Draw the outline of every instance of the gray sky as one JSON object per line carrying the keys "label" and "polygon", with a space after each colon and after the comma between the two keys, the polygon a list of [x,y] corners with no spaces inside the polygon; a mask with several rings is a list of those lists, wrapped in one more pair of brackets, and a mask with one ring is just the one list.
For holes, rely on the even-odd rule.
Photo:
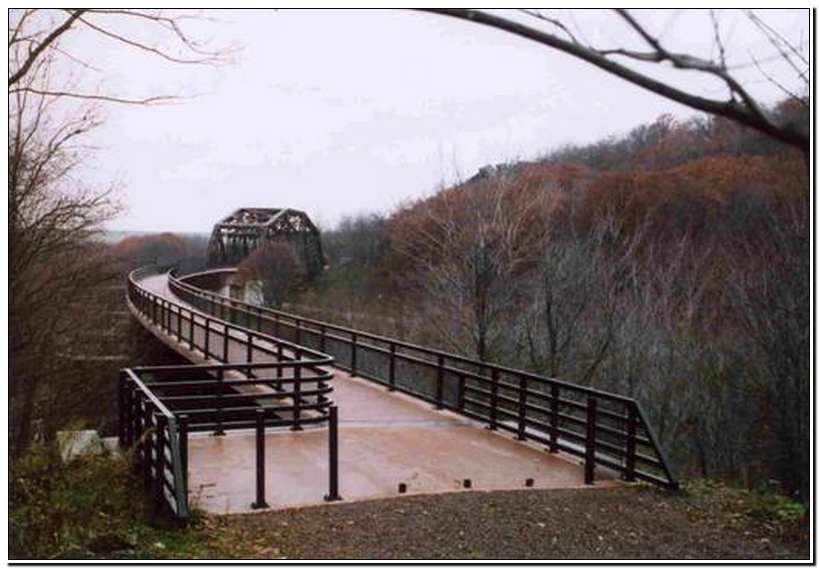
{"label": "gray sky", "polygon": [[[390,210],[404,201],[428,195],[441,183],[472,175],[481,165],[535,157],[564,143],[583,143],[622,133],[667,111],[683,119],[694,113],[567,56],[508,34],[439,16],[403,11],[252,11],[217,11],[222,23],[197,24],[197,29],[215,45],[243,44],[234,64],[222,67],[172,66],[127,51],[98,36],[74,37],[78,49],[92,56],[108,89],[134,95],[174,92],[200,95],[178,104],[154,107],[108,107],[106,124],[93,135],[99,149],[91,176],[100,182],[120,180],[126,210],[110,227],[131,230],[209,231],[214,222],[239,206],[282,206],[304,209],[321,224],[332,225],[347,213]],[[708,56],[713,46],[708,12],[656,10],[635,13],[674,48]],[[720,19],[730,62],[744,62],[773,53],[740,12],[722,11]],[[635,35],[607,13],[589,9],[572,15],[579,28],[594,44],[640,46]],[[759,12],[792,40],[807,39],[808,14],[804,11]],[[660,75],[714,96],[714,85],[692,74],[662,71]],[[762,101],[772,102],[781,95],[751,67],[744,72]],[[769,72],[792,79],[781,62],[769,64]],[[548,13],[573,21],[562,9]]]}

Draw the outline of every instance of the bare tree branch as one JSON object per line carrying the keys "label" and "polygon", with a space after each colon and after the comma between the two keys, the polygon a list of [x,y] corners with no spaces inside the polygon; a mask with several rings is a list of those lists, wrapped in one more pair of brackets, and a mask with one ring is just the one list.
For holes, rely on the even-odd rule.
{"label": "bare tree branch", "polygon": [[712,8],[709,12],[712,24],[715,43],[718,49],[719,57],[719,66],[723,71],[727,70],[726,64],[725,49],[722,39],[720,30],[719,21],[715,12]]}
{"label": "bare tree branch", "polygon": [[649,61],[649,55],[630,52],[625,50],[604,52],[506,18],[478,10],[450,9],[424,9],[423,11],[443,15],[486,26],[510,33],[558,50],[591,64],[631,83],[664,97],[697,110],[731,119],[746,126],[753,128],[802,151],[804,156],[808,156],[810,145],[809,135],[792,124],[778,122],[766,112],[733,76],[716,64],[685,54],[670,53],[627,12],[623,10],[618,13],[646,42],[657,54],[650,61],[669,61],[679,68],[696,70],[711,74],[722,80],[731,92],[736,94],[740,100],[722,100],[707,98],[672,86],[612,60],[607,55],[622,55],[643,61]]}
{"label": "bare tree branch", "polygon": [[[52,31],[37,47],[30,51],[26,60],[16,71],[9,76],[9,86],[14,85],[28,72],[32,65],[44,51],[73,25],[75,21],[81,17],[83,13],[87,11],[86,9],[79,9],[70,13],[69,17],[59,26]],[[22,27],[22,21],[18,27]]]}
{"label": "bare tree branch", "polygon": [[[182,58],[176,57],[161,50],[130,39],[123,35],[115,33],[100,26],[92,23],[86,18],[81,18],[78,19],[85,25],[95,31],[105,36],[129,46],[133,47],[139,50],[147,52],[174,63],[189,64],[195,64],[212,63],[218,60],[214,56],[209,54],[196,58]],[[173,27],[178,38],[195,53],[200,53],[190,42],[186,36],[179,31],[178,27]]]}
{"label": "bare tree branch", "polygon": [[765,71],[760,62],[756,60],[751,52],[749,51],[749,55],[756,66],[757,70],[765,77],[765,79],[774,85],[778,88],[791,99],[797,102],[806,108],[809,108],[809,101],[807,96],[801,96],[785,86],[767,72]]}
{"label": "bare tree branch", "polygon": [[79,93],[67,91],[44,90],[31,87],[24,87],[11,90],[10,93],[27,92],[46,97],[59,98],[65,98],[108,102],[128,104],[135,104],[144,105],[162,103],[171,103],[178,102],[182,99],[192,99],[196,96],[160,95],[137,99],[132,99],[99,94],[85,93]]}

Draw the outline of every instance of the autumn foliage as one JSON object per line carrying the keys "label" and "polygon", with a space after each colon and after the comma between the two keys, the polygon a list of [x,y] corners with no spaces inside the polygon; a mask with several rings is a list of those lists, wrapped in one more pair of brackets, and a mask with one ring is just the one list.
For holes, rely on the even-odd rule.
{"label": "autumn foliage", "polygon": [[255,250],[237,266],[237,276],[243,282],[259,282],[265,303],[270,306],[280,308],[282,304],[294,290],[298,289],[307,279],[307,271],[305,265],[295,251],[292,245],[284,241],[274,241],[265,244]]}
{"label": "autumn foliage", "polygon": [[113,246],[111,252],[114,257],[130,265],[139,265],[151,263],[165,264],[172,263],[186,257],[191,254],[190,244],[182,237],[172,233],[166,232],[164,233],[140,236],[130,236],[122,240]]}
{"label": "autumn foliage", "polygon": [[[625,135],[585,146],[561,148],[540,160],[485,167],[470,179],[400,208],[387,221],[388,252],[381,265],[392,275],[393,296],[402,299],[417,341],[434,341],[446,349],[632,395],[649,408],[660,439],[685,474],[718,475],[745,481],[770,477],[780,481],[790,493],[807,496],[809,354],[809,209],[807,168],[800,154],[722,119],[695,119],[683,122],[666,115]],[[798,110],[784,106],[775,109],[804,121]]]}

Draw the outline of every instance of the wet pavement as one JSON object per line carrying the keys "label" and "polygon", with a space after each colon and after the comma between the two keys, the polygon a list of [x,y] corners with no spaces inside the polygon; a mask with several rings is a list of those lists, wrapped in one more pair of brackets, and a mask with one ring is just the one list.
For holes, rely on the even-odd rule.
{"label": "wet pavement", "polygon": [[[535,445],[517,441],[505,434],[489,431],[476,422],[447,411],[437,410],[425,403],[334,368],[332,397],[339,409],[339,491],[344,501],[397,496],[400,483],[406,484],[406,494],[464,491],[463,479],[470,479],[472,491],[524,488],[527,477],[533,479],[535,488],[583,488],[583,468],[579,462],[562,454],[552,455]],[[247,512],[255,498],[255,434],[251,431],[230,431],[224,436],[217,437],[204,433],[191,434],[189,446],[189,484],[191,505],[213,513]],[[295,432],[285,429],[271,429],[265,440],[266,500],[272,508],[321,504],[328,489],[328,429],[322,425]],[[166,275],[157,275],[140,281],[148,290],[184,304],[168,290]],[[151,331],[162,336],[166,344],[193,361],[202,362],[201,353],[191,353],[186,343],[179,343],[149,325]],[[611,473],[598,467],[595,487],[619,484]]]}

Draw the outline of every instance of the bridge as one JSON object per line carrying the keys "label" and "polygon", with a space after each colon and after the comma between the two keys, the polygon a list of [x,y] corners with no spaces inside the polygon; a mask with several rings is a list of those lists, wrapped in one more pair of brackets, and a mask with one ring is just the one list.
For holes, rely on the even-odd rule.
{"label": "bridge", "polygon": [[213,513],[245,512],[270,507],[304,506],[328,501],[369,499],[415,493],[526,488],[561,488],[621,484],[639,480],[673,490],[678,484],[639,403],[631,398],[336,325],[233,299],[218,293],[236,269],[222,268],[183,276],[155,267],[144,267],[128,275],[127,306],[140,323],[166,345],[190,361],[190,365],[141,367],[122,370],[119,380],[119,439],[122,446],[132,447],[156,508],[185,521],[194,506]]}

